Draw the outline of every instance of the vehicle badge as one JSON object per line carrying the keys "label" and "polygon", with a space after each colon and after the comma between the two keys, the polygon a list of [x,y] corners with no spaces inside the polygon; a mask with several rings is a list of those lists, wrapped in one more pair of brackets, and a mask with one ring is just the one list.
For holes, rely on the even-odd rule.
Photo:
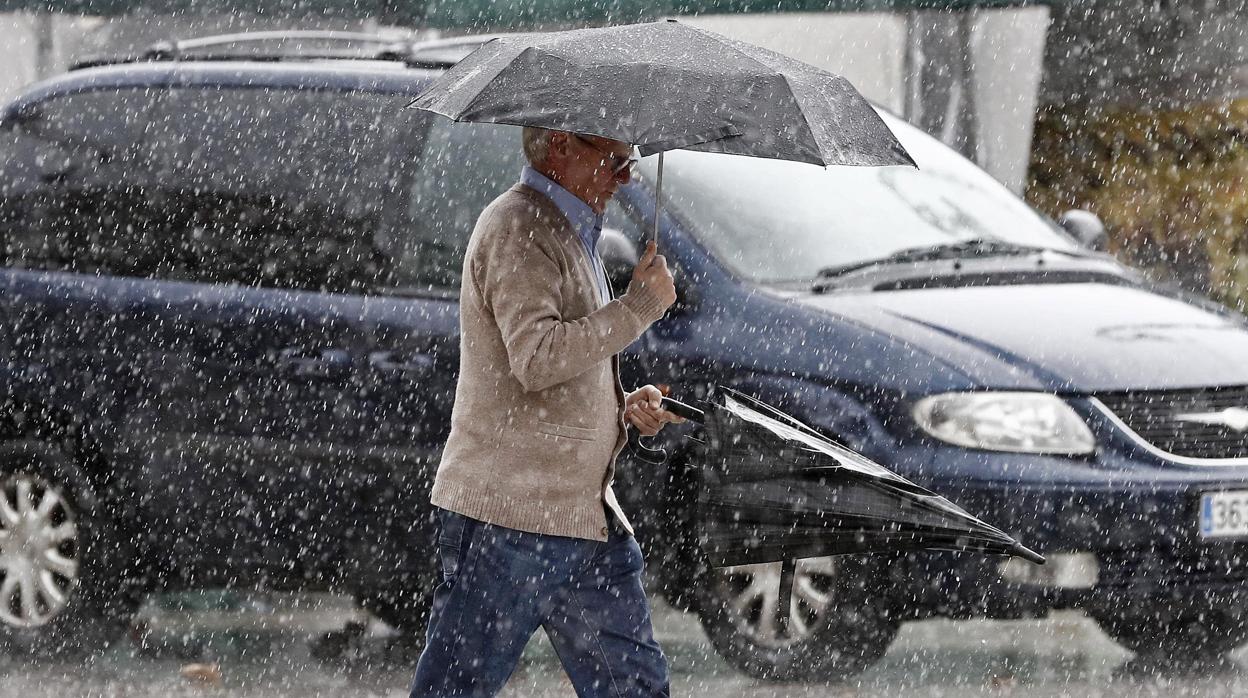
{"label": "vehicle badge", "polygon": [[1241,407],[1231,407],[1219,411],[1195,413],[1184,413],[1172,415],[1175,421],[1191,422],[1212,425],[1223,426],[1235,431],[1242,432],[1248,431],[1248,409]]}

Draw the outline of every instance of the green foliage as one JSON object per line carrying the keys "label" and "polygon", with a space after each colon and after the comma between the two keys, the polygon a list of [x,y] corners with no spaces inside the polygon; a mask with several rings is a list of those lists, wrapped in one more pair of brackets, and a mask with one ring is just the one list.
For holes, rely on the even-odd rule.
{"label": "green foliage", "polygon": [[1027,198],[1040,209],[1055,216],[1070,208],[1084,208],[1099,214],[1106,223],[1112,250],[1126,261],[1150,269],[1155,275],[1211,296],[1241,311],[1248,309],[1248,137],[1248,99],[1161,110],[1114,108],[1097,109],[1049,108],[1041,111],[1036,122]]}

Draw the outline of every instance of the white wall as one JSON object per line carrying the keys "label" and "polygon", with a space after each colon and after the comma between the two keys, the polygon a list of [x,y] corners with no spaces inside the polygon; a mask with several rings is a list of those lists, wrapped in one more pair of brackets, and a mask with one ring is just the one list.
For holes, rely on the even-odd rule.
{"label": "white wall", "polygon": [[35,36],[30,25],[30,17],[13,13],[0,14],[0,64],[3,68],[0,72],[0,100],[4,100],[36,78],[35,65]]}
{"label": "white wall", "polygon": [[[908,117],[906,94],[915,79],[928,79],[922,74],[908,75],[906,54],[912,45],[907,15],[900,13],[779,13],[752,15],[711,15],[682,17],[682,21],[784,53],[842,75],[869,98],[888,109]],[[975,11],[969,49],[974,63],[977,150],[971,155],[992,174],[1018,192],[1025,181],[1049,15],[1046,7]],[[161,39],[282,26],[319,26],[325,28],[378,29],[367,22],[287,21],[241,16],[156,17],[115,19],[0,13],[0,103],[37,79],[61,72],[72,62],[96,53],[128,53]],[[39,46],[40,31],[51,38],[41,56]]]}
{"label": "white wall", "polygon": [[978,11],[973,33],[972,52],[976,74],[975,90],[979,117],[979,151],[976,160],[984,169],[1019,193],[1025,185],[1035,117],[1042,74],[1045,45],[1050,12],[1045,6],[1006,10]]}
{"label": "white wall", "polygon": [[[907,74],[906,55],[910,41],[907,15],[899,13],[779,13],[775,14],[686,16],[682,21],[747,42],[769,48],[846,77],[863,94],[885,108],[908,117],[906,94],[912,78],[925,79]],[[1018,192],[1025,182],[1048,23],[1047,7],[975,11],[970,50],[974,64],[978,151],[972,155],[986,170]]]}
{"label": "white wall", "polygon": [[890,13],[780,13],[753,15],[709,15],[680,17],[683,22],[776,51],[844,76],[868,98],[900,114],[904,104],[904,61],[906,42],[906,23],[903,15]]}
{"label": "white wall", "polygon": [[[73,59],[69,50],[101,22],[93,18],[41,15],[26,13],[0,13],[0,103],[8,100],[24,87],[41,79],[62,72]],[[48,42],[42,51],[39,44],[41,33]]]}

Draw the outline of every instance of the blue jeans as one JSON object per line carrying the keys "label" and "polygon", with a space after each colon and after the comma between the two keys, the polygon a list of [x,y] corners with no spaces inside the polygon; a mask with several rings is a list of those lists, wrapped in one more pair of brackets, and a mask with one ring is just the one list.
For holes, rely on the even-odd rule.
{"label": "blue jeans", "polygon": [[666,658],[653,638],[650,609],[641,582],[643,559],[635,539],[612,519],[607,542],[523,532],[486,523],[440,509],[441,527],[438,544],[443,580],[435,591],[426,644],[417,666],[411,692],[412,698],[448,698],[452,696],[492,696],[503,688],[530,637],[540,627],[545,630],[578,696],[669,696]]}

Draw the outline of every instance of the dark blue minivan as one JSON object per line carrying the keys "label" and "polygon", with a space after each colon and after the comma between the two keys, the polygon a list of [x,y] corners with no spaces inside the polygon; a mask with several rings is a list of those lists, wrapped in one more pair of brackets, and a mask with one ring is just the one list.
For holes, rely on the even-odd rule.
{"label": "dark blue minivan", "polygon": [[[401,107],[479,40],[407,46],[320,34],[307,50],[269,50],[243,37],[162,47],[143,57],[82,68],[30,88],[0,112],[0,394],[0,640],[13,651],[66,652],[115,640],[145,593],[211,585],[343,591],[398,629],[418,631],[434,571],[428,491],[449,423],[459,352],[457,302],[462,252],[480,209],[516,179],[523,161],[516,127],[456,124]],[[677,276],[679,303],[624,356],[625,383],[670,383],[675,396],[694,401],[719,384],[755,395],[962,505],[1050,557],[1046,567],[975,555],[924,553],[801,560],[787,630],[774,625],[779,565],[707,570],[696,549],[698,465],[685,426],[665,431],[666,464],[655,466],[626,453],[615,483],[647,551],[653,590],[675,607],[697,613],[716,648],[734,665],[758,677],[827,680],[861,670],[884,653],[901,622],[935,616],[1015,618],[1081,607],[1124,646],[1146,655],[1223,653],[1248,639],[1248,329],[1242,316],[1165,287],[1087,247],[954,152],[896,118],[884,116],[921,168],[837,168],[681,151],[667,155],[660,237]],[[641,177],[621,191],[608,213],[602,253],[617,280],[628,273],[654,214],[653,165],[643,162]]]}

